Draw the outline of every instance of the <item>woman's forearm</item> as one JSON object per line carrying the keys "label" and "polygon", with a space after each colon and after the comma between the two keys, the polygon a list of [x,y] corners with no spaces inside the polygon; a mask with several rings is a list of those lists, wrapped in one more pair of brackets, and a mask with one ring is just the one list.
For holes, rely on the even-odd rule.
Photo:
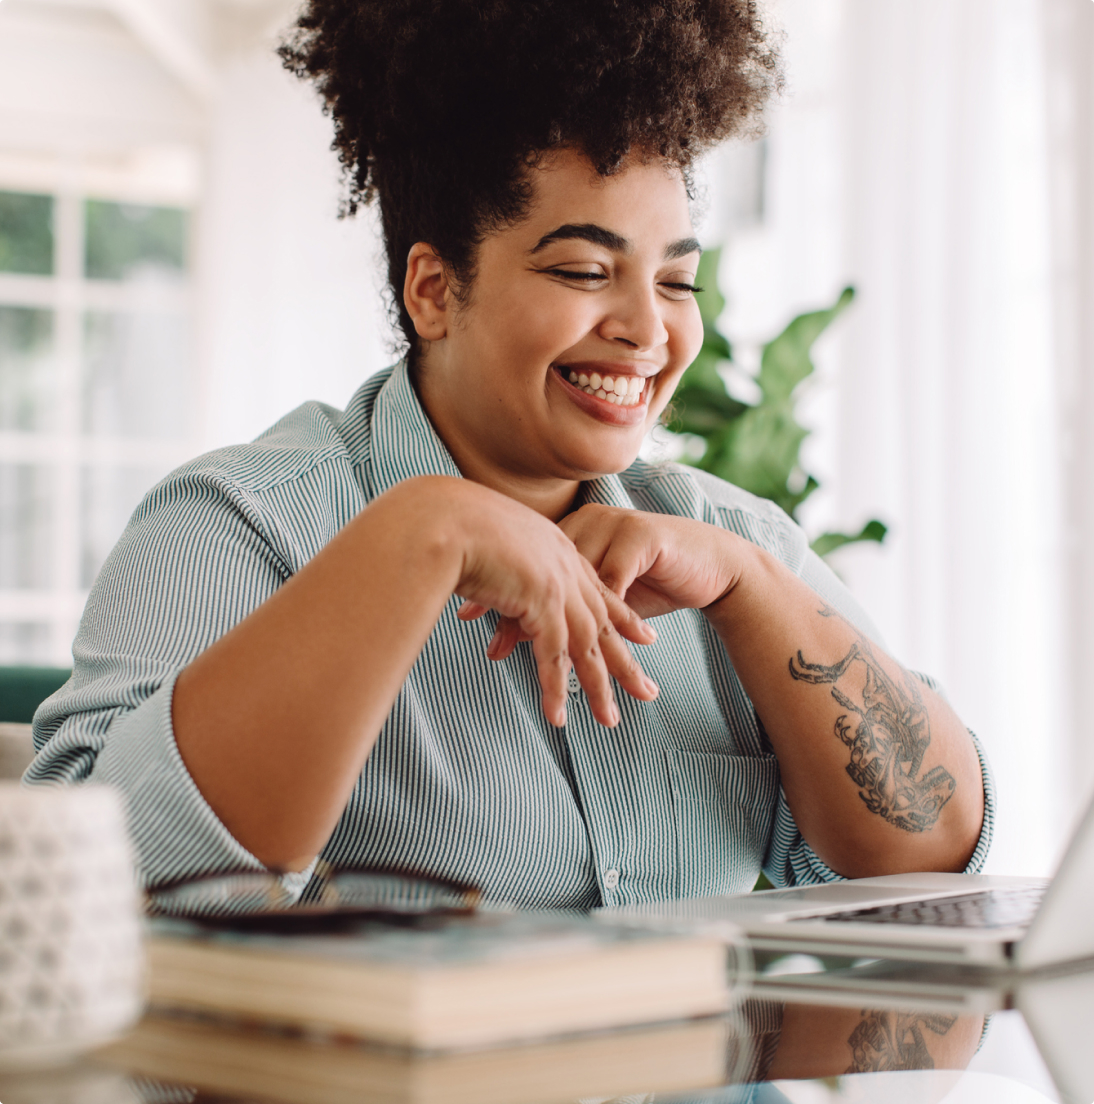
{"label": "woman's forearm", "polygon": [[765,552],[754,549],[731,592],[705,611],[721,638],[778,756],[783,787],[801,833],[823,860],[841,875],[856,877],[919,870],[961,870],[976,847],[983,819],[983,787],[978,758],[969,734],[948,704],[823,602],[810,587]]}
{"label": "woman's forearm", "polygon": [[270,868],[301,869],[321,850],[334,827],[399,692],[449,598],[457,592],[478,610],[496,609],[531,639],[548,720],[564,724],[568,671],[572,665],[598,721],[609,726],[619,722],[612,681],[643,701],[657,695],[624,642],[649,643],[655,635],[622,600],[604,591],[590,565],[555,524],[514,500],[465,478],[423,477],[403,482],[372,502],[291,580],[180,673],[174,690],[173,721],[179,751],[198,788],[234,837]]}
{"label": "woman's forearm", "polygon": [[462,555],[445,526],[447,507],[457,490],[457,480],[426,478],[405,482],[369,504],[326,548],[255,611],[193,661],[178,677],[171,709],[177,745],[188,770],[212,808],[240,843],[272,869],[303,869],[320,850],[333,829],[399,691],[459,579]]}

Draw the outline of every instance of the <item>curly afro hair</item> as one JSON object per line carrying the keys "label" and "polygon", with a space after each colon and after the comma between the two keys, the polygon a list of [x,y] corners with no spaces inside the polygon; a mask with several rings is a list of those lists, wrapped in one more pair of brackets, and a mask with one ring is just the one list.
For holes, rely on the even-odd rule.
{"label": "curly afro hair", "polygon": [[763,104],[780,79],[777,58],[753,0],[309,0],[279,53],[287,69],[315,82],[335,126],[335,143],[349,186],[343,213],[354,214],[359,204],[378,199],[388,262],[389,290],[413,358],[418,340],[401,298],[408,251],[416,241],[428,242],[445,262],[458,289],[470,286],[476,250],[486,232],[520,220],[532,198],[529,171],[546,152],[562,147],[578,148],[603,176],[615,172],[629,152],[675,164],[685,171],[696,155],[725,138],[754,130]]}

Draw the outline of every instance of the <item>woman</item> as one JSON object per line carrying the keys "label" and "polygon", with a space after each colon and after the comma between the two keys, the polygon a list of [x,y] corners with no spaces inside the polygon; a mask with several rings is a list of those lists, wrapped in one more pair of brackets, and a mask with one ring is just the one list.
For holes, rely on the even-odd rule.
{"label": "woman", "polygon": [[762,864],[777,884],[910,870],[977,868],[989,844],[983,769],[972,739],[942,699],[882,652],[864,615],[777,508],[696,471],[637,462],[638,449],[702,341],[693,283],[699,252],[689,217],[687,169],[697,151],[749,125],[774,78],[774,64],[751,0],[525,2],[312,0],[282,56],[296,73],[315,80],[331,113],[350,188],[349,207],[377,197],[407,357],[366,382],[343,413],[307,403],[252,444],[214,452],[178,470],[147,496],[96,583],[76,643],[74,680],[39,711],[33,781],[103,779],[126,791],[142,876],[149,885],[226,869],[276,870],[298,891],[320,854],[334,865],[406,869],[479,886],[489,898],[524,905],[579,906],[748,889]]}

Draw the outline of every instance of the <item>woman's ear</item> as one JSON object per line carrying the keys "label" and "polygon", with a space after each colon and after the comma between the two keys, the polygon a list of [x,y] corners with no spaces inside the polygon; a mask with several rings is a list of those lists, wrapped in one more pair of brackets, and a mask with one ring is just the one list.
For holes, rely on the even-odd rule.
{"label": "woman's ear", "polygon": [[428,244],[420,242],[413,245],[409,253],[403,294],[405,306],[419,337],[430,342],[440,340],[446,335],[449,322],[450,289],[447,270],[443,262]]}

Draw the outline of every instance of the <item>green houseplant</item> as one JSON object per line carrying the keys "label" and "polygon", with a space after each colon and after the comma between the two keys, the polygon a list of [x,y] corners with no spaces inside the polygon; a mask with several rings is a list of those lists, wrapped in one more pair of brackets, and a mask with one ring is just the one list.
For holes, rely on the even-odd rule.
{"label": "green houseplant", "polygon": [[[680,380],[665,428],[703,441],[701,456],[683,460],[779,505],[796,521],[800,505],[820,486],[816,478],[801,467],[800,448],[809,431],[798,423],[795,410],[798,387],[814,370],[810,352],[816,339],[854,298],[853,288],[846,287],[832,307],[796,316],[780,334],[763,346],[759,372],[754,376],[761,397],[754,405],[729,395],[721,370],[733,361],[732,345],[716,326],[726,302],[716,284],[721,249],[703,253],[696,281],[704,290],[696,294],[704,326],[704,339],[701,351]],[[824,532],[811,541],[812,548],[823,556],[844,545],[860,541],[883,541],[888,528],[880,521],[873,518],[858,533]]]}

